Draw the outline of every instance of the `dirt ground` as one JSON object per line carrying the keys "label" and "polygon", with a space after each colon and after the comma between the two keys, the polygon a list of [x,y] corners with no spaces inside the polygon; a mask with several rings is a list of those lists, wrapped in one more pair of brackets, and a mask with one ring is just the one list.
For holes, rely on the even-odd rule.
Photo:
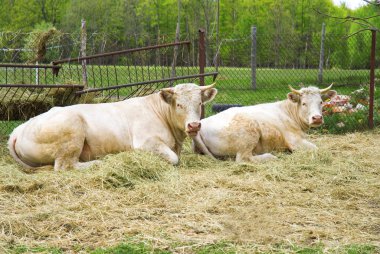
{"label": "dirt ground", "polygon": [[322,244],[326,250],[333,250],[345,245],[362,244],[380,245],[380,130],[342,135],[317,135],[309,137],[320,149],[316,152],[299,151],[292,154],[278,153],[279,160],[257,164],[237,164],[232,161],[215,161],[204,156],[191,154],[189,142],[182,154],[180,166],[171,166],[158,157],[144,152],[129,152],[108,156],[102,160],[102,164],[85,171],[72,171],[61,172],[45,171],[34,173],[25,173],[13,162],[3,144],[0,149],[0,251],[15,245],[32,246],[57,246],[69,252],[116,245],[128,239],[139,241],[149,241],[154,247],[184,253],[191,252],[191,247],[223,241],[233,243],[241,252],[268,251],[281,244],[303,246]]}

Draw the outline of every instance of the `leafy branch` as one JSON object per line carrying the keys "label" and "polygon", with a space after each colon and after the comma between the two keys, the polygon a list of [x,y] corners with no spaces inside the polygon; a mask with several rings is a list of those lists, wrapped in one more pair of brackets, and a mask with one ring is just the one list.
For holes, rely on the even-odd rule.
{"label": "leafy branch", "polygon": [[363,1],[372,5],[379,6],[380,6],[380,1],[378,0],[371,1],[367,0],[363,0]]}
{"label": "leafy branch", "polygon": [[[346,39],[351,37],[364,31],[376,31],[380,32],[380,29],[379,29],[372,24],[369,20],[378,17],[380,17],[380,14],[378,14],[366,17],[359,17],[348,15],[345,17],[340,17],[331,15],[324,13],[317,9],[314,9],[315,12],[326,17],[338,20],[343,20],[342,24],[345,23],[349,22],[354,23],[359,25],[363,28],[359,30],[344,37]],[[370,3],[374,5],[380,6],[380,0],[376,0],[372,2],[364,0],[363,1]]]}

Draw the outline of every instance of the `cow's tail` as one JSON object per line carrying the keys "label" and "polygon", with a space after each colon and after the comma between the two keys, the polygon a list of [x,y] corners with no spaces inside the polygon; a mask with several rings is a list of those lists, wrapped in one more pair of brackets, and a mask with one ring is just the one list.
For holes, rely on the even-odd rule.
{"label": "cow's tail", "polygon": [[20,127],[19,127],[15,129],[10,136],[10,137],[8,141],[8,148],[11,155],[14,159],[26,169],[30,170],[34,170],[38,168],[28,164],[21,160],[21,159],[17,153],[15,147],[17,140],[17,134],[19,130]]}
{"label": "cow's tail", "polygon": [[208,155],[209,156],[214,159],[215,159],[214,155],[211,153],[205,144],[201,135],[199,131],[198,133],[192,140],[192,148],[195,153]]}

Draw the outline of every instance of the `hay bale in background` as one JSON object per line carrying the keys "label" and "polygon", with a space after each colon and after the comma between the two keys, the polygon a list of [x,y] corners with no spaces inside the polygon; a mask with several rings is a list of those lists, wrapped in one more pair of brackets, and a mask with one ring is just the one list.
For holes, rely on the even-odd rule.
{"label": "hay bale in background", "polygon": [[43,113],[55,106],[64,106],[74,104],[80,99],[76,98],[74,94],[76,88],[69,87],[65,88],[6,88],[0,89],[0,120],[12,121],[15,120],[20,120],[24,121]]}
{"label": "hay bale in background", "polygon": [[81,103],[101,103],[105,99],[97,93],[86,93],[76,97],[75,93],[78,89],[69,85],[67,87],[47,88],[15,88],[11,87],[5,88],[0,88],[0,120],[11,121],[18,120],[25,121],[33,117],[43,113],[55,106],[66,106]]}
{"label": "hay bale in background", "polygon": [[31,50],[24,55],[28,63],[42,62],[45,60],[47,45],[49,41],[55,40],[59,40],[59,37],[63,34],[55,28],[51,27],[47,28],[37,29],[27,37],[26,42],[25,48]]}
{"label": "hay bale in background", "polygon": [[42,93],[37,93],[26,88],[8,88],[0,90],[0,98],[2,98],[0,102],[0,120],[26,120],[37,115],[47,111],[54,106],[54,100],[50,97]]}

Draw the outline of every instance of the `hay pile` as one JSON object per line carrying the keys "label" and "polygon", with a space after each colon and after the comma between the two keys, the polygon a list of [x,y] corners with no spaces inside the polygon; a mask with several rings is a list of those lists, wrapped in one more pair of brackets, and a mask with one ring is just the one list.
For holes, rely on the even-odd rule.
{"label": "hay pile", "polygon": [[28,37],[26,43],[26,48],[31,50],[32,52],[27,54],[28,61],[29,63],[42,62],[45,60],[46,50],[47,52],[47,46],[48,42],[54,39],[59,40],[59,37],[63,34],[55,28],[51,26],[51,28],[41,30],[37,30]]}
{"label": "hay pile", "polygon": [[0,120],[26,120],[44,112],[51,108],[54,104],[54,101],[52,97],[48,97],[43,93],[36,93],[31,90],[33,89],[19,88],[4,88],[0,90],[0,98],[3,98],[0,102]]}
{"label": "hay pile", "polygon": [[76,102],[77,98],[74,97],[74,88],[67,87],[69,88],[0,88],[0,120],[5,120],[9,121],[14,120],[26,120],[47,111],[54,106],[60,106],[69,105]]}
{"label": "hay pile", "polygon": [[139,241],[150,241],[156,247],[179,253],[190,253],[194,247],[217,241],[226,241],[235,244],[238,250],[250,253],[257,251],[270,251],[280,245],[312,246],[322,243],[326,250],[335,250],[346,244],[370,244],[379,245],[380,225],[380,163],[378,159],[380,134],[378,130],[373,132],[349,134],[342,136],[313,136],[313,140],[320,148],[316,153],[301,151],[291,154],[278,154],[280,160],[259,164],[236,164],[230,161],[214,161],[206,157],[192,154],[188,143],[182,155],[180,167],[173,167],[154,155],[142,152],[129,152],[107,156],[101,165],[85,171],[51,172],[47,171],[31,174],[24,174],[8,155],[5,147],[1,152],[0,171],[0,249],[6,250],[15,245],[59,247],[66,251],[77,251],[116,245],[127,238]]}
{"label": "hay pile", "polygon": [[55,106],[64,106],[82,103],[98,103],[102,102],[103,98],[94,93],[83,94],[76,97],[75,92],[79,89],[67,85],[67,88],[60,87],[58,88],[0,88],[0,120],[11,121],[19,120],[21,121],[25,121],[31,118],[47,111]]}

